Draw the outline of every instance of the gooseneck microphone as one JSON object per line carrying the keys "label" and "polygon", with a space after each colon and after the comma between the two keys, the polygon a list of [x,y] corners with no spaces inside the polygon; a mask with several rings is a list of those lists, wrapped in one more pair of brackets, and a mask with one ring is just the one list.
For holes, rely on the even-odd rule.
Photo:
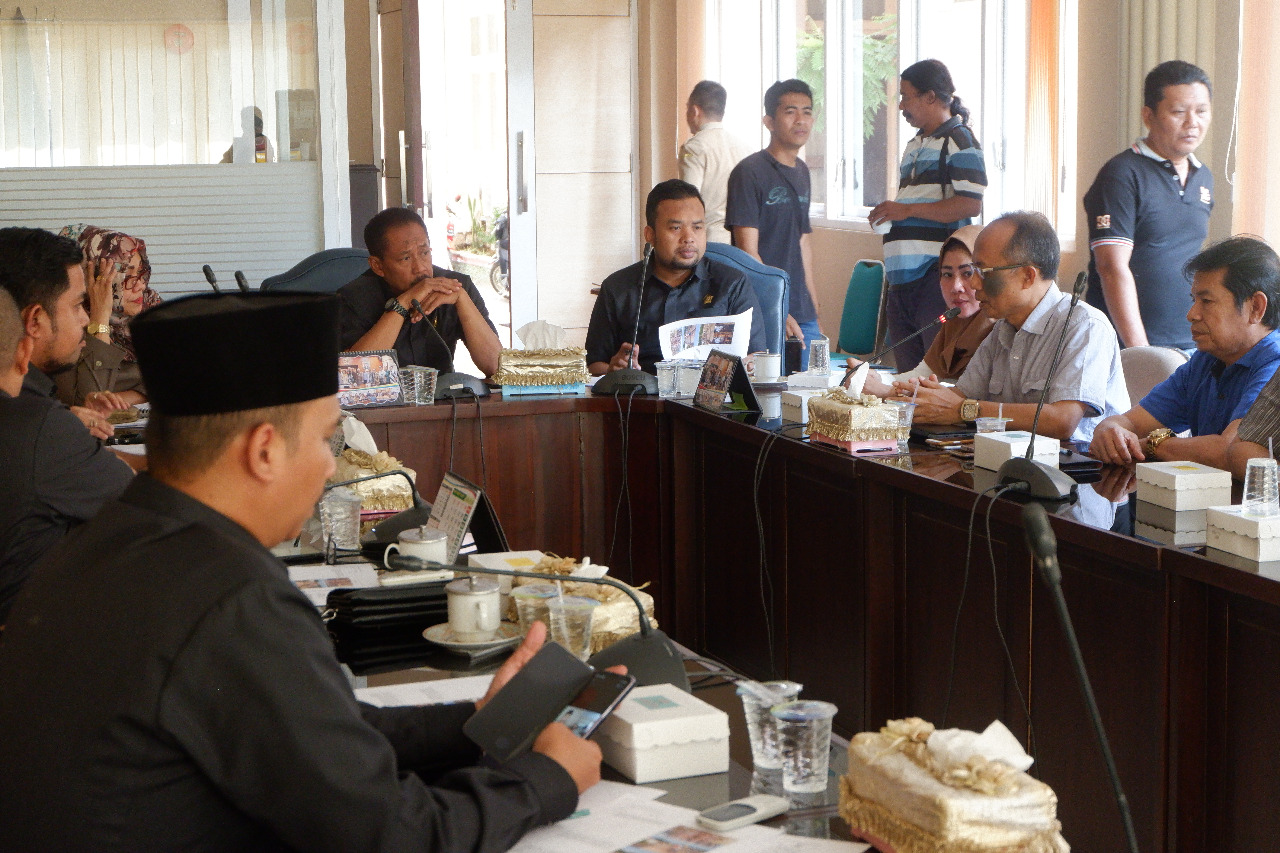
{"label": "gooseneck microphone", "polygon": [[1087,273],[1082,271],[1077,277],[1073,286],[1071,302],[1040,397],[1031,427],[1031,437],[1024,458],[1014,457],[1003,463],[997,473],[998,482],[1004,485],[1014,485],[1034,498],[1046,500],[1066,500],[1075,498],[1078,486],[1071,477],[1056,467],[1033,460],[1036,443],[1036,429],[1062,355],[1072,315],[1087,287]]}
{"label": "gooseneck microphone", "polygon": [[1061,586],[1061,573],[1057,557],[1056,540],[1044,507],[1038,503],[1029,503],[1022,508],[1022,517],[1025,537],[1040,575],[1052,598],[1068,645],[1068,650],[1085,700],[1087,712],[1091,721],[1121,816],[1129,853],[1138,853],[1137,839],[1128,802],[1123,790],[1080,649]]}
{"label": "gooseneck microphone", "polygon": [[[898,341],[867,358],[864,363],[875,364],[878,359],[905,343],[933,328],[956,318],[960,315],[961,309],[957,307],[952,307],[934,320]],[[852,374],[856,371],[856,366],[847,366],[845,375],[840,384],[847,389]]]}
{"label": "gooseneck microphone", "polygon": [[239,289],[243,292],[250,292],[250,287],[246,277],[242,271],[236,270],[234,273],[234,277]]}
{"label": "gooseneck microphone", "polygon": [[[658,392],[656,376],[640,369],[628,366],[622,369],[610,371],[598,379],[592,387],[592,393],[596,395],[613,396],[624,394],[642,396],[656,396]],[[646,242],[639,280],[639,298],[631,344],[630,358],[638,364],[636,356],[640,321],[643,307],[644,294],[653,247]]]}
{"label": "gooseneck microphone", "polygon": [[202,268],[204,276],[214,291],[216,293],[221,294],[214,272],[209,264],[205,264]]}

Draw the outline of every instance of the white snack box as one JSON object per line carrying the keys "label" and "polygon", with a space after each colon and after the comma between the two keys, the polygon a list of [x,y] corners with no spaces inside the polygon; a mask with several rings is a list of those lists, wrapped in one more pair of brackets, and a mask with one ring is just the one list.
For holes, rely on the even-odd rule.
{"label": "white snack box", "polygon": [[727,772],[729,763],[729,727],[727,714],[668,683],[634,688],[614,712],[602,723],[595,736],[607,763],[638,784],[678,778]]}
{"label": "white snack box", "polygon": [[1146,462],[1137,464],[1136,473],[1138,480],[1137,494],[1140,501],[1178,511],[1206,509],[1210,507],[1226,505],[1231,501],[1231,474],[1226,471],[1190,461]]}
{"label": "white snack box", "polygon": [[[1031,441],[1031,432],[1022,430],[975,434],[974,440],[974,466],[990,470],[998,470],[1002,464],[1011,458],[1024,456]],[[1058,468],[1060,444],[1058,440],[1044,435],[1036,435],[1035,440],[1035,451],[1033,460]]]}
{"label": "white snack box", "polygon": [[1244,515],[1242,505],[1209,507],[1207,511],[1207,545],[1254,561],[1265,562],[1280,560],[1280,516],[1256,517]]}
{"label": "white snack box", "polygon": [[821,390],[791,389],[780,394],[781,404],[781,417],[789,421],[804,424],[808,424],[808,400],[825,392]]}
{"label": "white snack box", "polygon": [[[468,555],[467,565],[509,571],[532,571],[545,556],[544,552],[535,550],[525,551],[482,553],[475,553]],[[507,576],[488,576],[499,581],[501,594],[505,595],[509,594],[514,578]]]}
{"label": "white snack box", "polygon": [[1147,524],[1140,521],[1135,521],[1135,535],[1166,545],[1176,547],[1198,547],[1207,544],[1207,531],[1203,530],[1195,531],[1175,531]]}

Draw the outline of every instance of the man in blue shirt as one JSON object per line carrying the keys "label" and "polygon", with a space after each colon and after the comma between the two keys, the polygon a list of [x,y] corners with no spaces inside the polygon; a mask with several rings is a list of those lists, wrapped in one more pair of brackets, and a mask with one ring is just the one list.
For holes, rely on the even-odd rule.
{"label": "man in blue shirt", "polygon": [[[1116,465],[1147,460],[1189,460],[1220,468],[1227,468],[1227,451],[1246,412],[1280,365],[1280,333],[1275,331],[1280,313],[1280,257],[1265,243],[1253,237],[1236,236],[1206,248],[1190,260],[1185,271],[1192,276],[1191,294],[1193,303],[1187,317],[1198,352],[1127,413],[1107,418],[1095,430],[1090,450],[1099,459]],[[1191,437],[1179,438],[1173,433],[1190,430]]]}

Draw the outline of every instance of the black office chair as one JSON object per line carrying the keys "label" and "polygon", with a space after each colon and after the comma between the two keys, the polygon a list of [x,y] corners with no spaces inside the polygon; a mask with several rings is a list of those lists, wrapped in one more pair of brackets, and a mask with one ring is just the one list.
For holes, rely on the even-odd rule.
{"label": "black office chair", "polygon": [[708,242],[706,254],[713,262],[725,264],[744,273],[755,292],[762,314],[761,321],[766,331],[765,342],[769,352],[781,354],[784,350],[786,335],[786,319],[789,308],[789,275],[785,271],[762,264],[742,250],[728,244]]}
{"label": "black office chair", "polygon": [[297,291],[327,293],[335,292],[369,269],[367,249],[336,248],[321,251],[306,258],[287,271],[264,279],[259,287],[263,291]]}

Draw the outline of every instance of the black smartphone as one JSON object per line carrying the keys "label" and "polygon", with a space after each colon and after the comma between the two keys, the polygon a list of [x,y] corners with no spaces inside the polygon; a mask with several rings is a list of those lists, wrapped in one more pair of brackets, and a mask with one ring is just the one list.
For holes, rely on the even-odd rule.
{"label": "black smartphone", "polygon": [[556,643],[546,643],[487,704],[464,723],[463,732],[490,756],[502,764],[528,749],[541,731],[558,717],[591,680],[595,671]]}
{"label": "black smartphone", "polygon": [[589,737],[630,691],[636,685],[635,677],[598,670],[587,685],[563,710],[557,720],[564,724],[580,737],[585,738]]}

